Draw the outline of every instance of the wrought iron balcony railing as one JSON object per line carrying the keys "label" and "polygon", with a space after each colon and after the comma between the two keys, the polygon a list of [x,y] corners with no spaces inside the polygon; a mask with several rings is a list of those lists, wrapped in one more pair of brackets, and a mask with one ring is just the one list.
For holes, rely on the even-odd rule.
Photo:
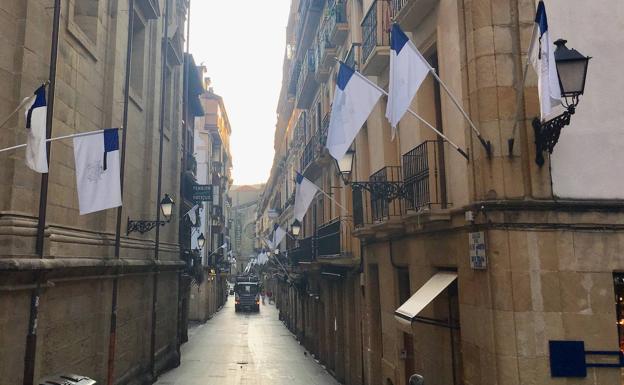
{"label": "wrought iron balcony railing", "polygon": [[406,196],[406,205],[408,210],[417,210],[436,207],[441,208],[446,208],[449,204],[446,197],[446,184],[444,172],[444,159],[441,142],[429,139],[403,155],[403,171],[404,185]]}
{"label": "wrought iron balcony railing", "polygon": [[305,147],[301,158],[300,165],[301,170],[304,171],[312,163],[318,160],[323,153],[326,143],[327,139],[327,132],[329,124],[329,119],[330,113],[328,112],[323,119],[319,130],[315,131],[311,137],[308,141]]}
{"label": "wrought iron balcony railing", "polygon": [[347,257],[352,255],[352,248],[351,227],[349,219],[345,217],[338,217],[318,227],[315,242],[315,246],[317,258],[330,258]]}
{"label": "wrought iron balcony railing", "polygon": [[297,95],[298,81],[301,70],[301,62],[297,61],[292,65],[292,68],[290,74],[290,81],[288,87],[288,93],[289,97],[293,97],[293,98]]}
{"label": "wrought iron balcony railing", "polygon": [[356,50],[357,44],[352,44],[344,59],[343,58],[344,63],[350,67],[355,69],[356,67]]}
{"label": "wrought iron balcony railing", "polygon": [[391,4],[392,9],[392,13],[393,17],[396,17],[404,7],[408,4],[410,0],[392,0],[392,6]]}
{"label": "wrought iron balcony railing", "polygon": [[362,22],[362,61],[365,63],[372,58],[375,48],[381,46],[388,47],[390,43],[390,36],[389,32],[391,23],[389,0],[375,0],[364,18]]}
{"label": "wrought iron balcony railing", "polygon": [[308,237],[298,241],[297,247],[288,250],[288,256],[291,264],[294,265],[301,263],[308,263],[314,261],[313,237]]}
{"label": "wrought iron balcony railing", "polygon": [[386,221],[394,217],[399,217],[404,214],[404,203],[402,198],[404,194],[404,185],[402,180],[401,167],[395,166],[386,166],[375,173],[371,175],[368,182],[351,182],[353,201],[354,223],[356,227]]}

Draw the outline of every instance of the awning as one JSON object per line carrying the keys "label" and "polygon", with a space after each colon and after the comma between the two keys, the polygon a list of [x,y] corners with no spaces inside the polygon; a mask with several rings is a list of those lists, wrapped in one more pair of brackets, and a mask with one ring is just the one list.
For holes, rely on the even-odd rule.
{"label": "awning", "polygon": [[[415,293],[395,311],[395,318],[404,326],[410,325],[411,328],[411,323],[418,319],[419,313],[443,291],[457,279],[457,272],[444,271],[437,273],[432,277]],[[434,324],[440,324],[440,322],[435,320],[429,320]]]}

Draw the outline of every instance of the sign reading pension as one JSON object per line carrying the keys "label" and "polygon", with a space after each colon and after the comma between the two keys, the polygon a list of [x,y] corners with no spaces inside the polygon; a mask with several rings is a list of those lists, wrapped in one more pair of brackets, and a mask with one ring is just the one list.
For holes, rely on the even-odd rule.
{"label": "sign reading pension", "polygon": [[213,197],[213,190],[212,185],[192,185],[192,199],[195,203],[199,202],[212,201]]}

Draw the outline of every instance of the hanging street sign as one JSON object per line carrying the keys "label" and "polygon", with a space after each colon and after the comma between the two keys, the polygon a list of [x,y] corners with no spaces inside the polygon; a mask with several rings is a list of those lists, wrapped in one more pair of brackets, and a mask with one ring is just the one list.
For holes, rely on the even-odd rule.
{"label": "hanging street sign", "polygon": [[469,245],[470,265],[472,269],[479,270],[483,270],[487,269],[487,261],[486,250],[485,237],[484,232],[473,232],[468,234],[469,236]]}
{"label": "hanging street sign", "polygon": [[212,185],[192,185],[192,199],[194,203],[204,202],[213,200],[213,190]]}

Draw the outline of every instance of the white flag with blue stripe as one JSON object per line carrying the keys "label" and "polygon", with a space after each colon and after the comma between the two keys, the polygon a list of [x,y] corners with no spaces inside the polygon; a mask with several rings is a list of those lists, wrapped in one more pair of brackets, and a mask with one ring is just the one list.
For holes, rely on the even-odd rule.
{"label": "white flag with blue stripe", "polygon": [[351,68],[343,63],[340,63],[340,68],[338,73],[328,132],[326,147],[333,158],[340,161],[342,159],[381,96],[382,92]]}
{"label": "white flag with blue stripe", "polygon": [[276,223],[275,225],[274,223],[274,233],[273,240],[272,245],[273,243],[274,248],[278,248],[281,242],[285,236],[286,234],[286,230],[284,229]]}
{"label": "white flag with blue stripe", "polygon": [[401,29],[397,23],[394,23],[391,32],[391,41],[389,83],[388,99],[386,111],[386,116],[390,123],[393,129],[393,139],[396,127],[399,122],[408,109],[416,93],[427,75],[433,69],[410,40]]}
{"label": "white flag with blue stripe", "polygon": [[530,60],[538,76],[538,87],[541,115],[542,120],[546,120],[551,115],[553,108],[559,105],[561,100],[561,93],[554,55],[553,45],[549,34],[547,18],[544,2],[540,1],[538,5],[535,20],[534,32],[530,49]]}
{"label": "white flag with blue stripe", "polygon": [[319,189],[314,183],[310,181],[301,174],[297,172],[295,182],[296,182],[295,191],[295,202],[293,211],[293,215],[299,222],[303,222],[303,219],[311,203]]}
{"label": "white flag with blue stripe", "polygon": [[81,215],[111,208],[121,206],[120,167],[120,157],[119,150],[118,129],[104,129],[101,133],[73,138],[79,206]]}
{"label": "white flag with blue stripe", "polygon": [[25,162],[28,167],[34,171],[40,173],[48,173],[48,165],[46,149],[46,133],[47,107],[45,91],[45,85],[41,85],[34,93],[32,100],[27,106],[25,114],[26,114],[27,142]]}

